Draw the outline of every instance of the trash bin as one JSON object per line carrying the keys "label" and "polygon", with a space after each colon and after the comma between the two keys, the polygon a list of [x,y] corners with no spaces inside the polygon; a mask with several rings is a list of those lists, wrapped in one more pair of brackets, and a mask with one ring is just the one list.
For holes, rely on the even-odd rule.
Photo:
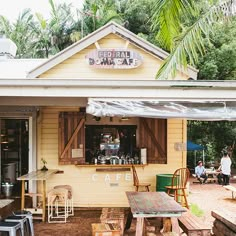
{"label": "trash bin", "polygon": [[172,180],[173,174],[160,174],[156,175],[156,190],[157,192],[162,191],[166,192],[166,190],[165,186],[170,186],[172,182]]}
{"label": "trash bin", "polygon": [[11,197],[12,196],[13,184],[11,183],[2,183],[2,190],[3,194],[7,197]]}
{"label": "trash bin", "polygon": [[12,183],[16,183],[16,164],[17,164],[16,162],[12,162],[12,163],[3,164],[3,181],[6,182]]}

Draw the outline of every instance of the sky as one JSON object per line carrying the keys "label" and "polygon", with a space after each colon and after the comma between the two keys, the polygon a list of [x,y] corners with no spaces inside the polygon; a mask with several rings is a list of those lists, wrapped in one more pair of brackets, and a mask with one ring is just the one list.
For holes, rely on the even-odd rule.
{"label": "sky", "polygon": [[[20,12],[22,12],[24,9],[29,8],[32,10],[32,13],[38,12],[42,14],[46,19],[50,17],[50,6],[48,0],[0,0],[0,15],[2,15],[12,22],[14,22],[17,18]],[[72,3],[73,7],[79,8],[81,9],[83,4],[83,0],[54,0],[54,4],[57,4],[65,2],[68,3]]]}

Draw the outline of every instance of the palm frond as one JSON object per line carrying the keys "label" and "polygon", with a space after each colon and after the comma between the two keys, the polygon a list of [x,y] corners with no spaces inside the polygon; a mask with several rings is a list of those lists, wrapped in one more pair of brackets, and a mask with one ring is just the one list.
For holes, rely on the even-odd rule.
{"label": "palm frond", "polygon": [[11,25],[8,19],[5,17],[1,15],[0,16],[0,29],[1,33],[4,33],[7,37],[11,37],[10,36],[12,29]]}
{"label": "palm frond", "polygon": [[186,17],[190,15],[188,14],[193,14],[194,10],[194,5],[192,0],[157,0],[154,4],[153,11],[154,13],[151,20],[152,20],[152,28],[154,31],[158,31],[157,38],[158,42],[162,45],[161,46],[168,50],[173,47],[173,39],[179,34],[181,27],[181,18],[186,16]]}
{"label": "palm frond", "polygon": [[191,65],[196,65],[194,64],[198,61],[199,53],[201,56],[204,52],[204,39],[209,39],[211,34],[213,31],[213,26],[216,22],[220,22],[224,17],[228,17],[233,15],[236,11],[236,0],[229,0],[223,3],[216,4],[211,7],[204,14],[200,15],[196,22],[181,34],[175,41],[175,46],[159,70],[156,76],[156,79],[166,79],[173,78],[176,74],[177,70],[186,69],[188,60]]}

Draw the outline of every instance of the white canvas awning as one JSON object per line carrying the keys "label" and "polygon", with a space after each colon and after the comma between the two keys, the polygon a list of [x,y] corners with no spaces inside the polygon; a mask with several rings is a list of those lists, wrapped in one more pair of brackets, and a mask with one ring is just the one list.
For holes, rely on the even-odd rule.
{"label": "white canvas awning", "polygon": [[236,120],[236,102],[232,101],[166,101],[150,100],[132,99],[126,99],[90,98],[87,105],[86,112],[95,116],[100,116],[102,117],[107,116],[114,117],[112,116],[131,117],[141,117],[164,118],[182,118],[192,120]]}

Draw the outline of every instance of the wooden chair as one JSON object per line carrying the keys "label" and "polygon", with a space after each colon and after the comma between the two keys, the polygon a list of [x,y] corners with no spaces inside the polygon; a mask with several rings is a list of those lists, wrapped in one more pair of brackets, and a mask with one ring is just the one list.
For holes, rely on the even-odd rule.
{"label": "wooden chair", "polygon": [[135,165],[132,165],[133,177],[133,184],[135,187],[135,189],[138,193],[139,187],[145,187],[145,189],[148,193],[149,191],[149,186],[151,186],[151,184],[149,183],[140,183],[138,177],[136,170],[134,166]]}
{"label": "wooden chair", "polygon": [[189,172],[188,168],[178,168],[174,173],[172,179],[171,186],[165,186],[167,190],[167,194],[171,196],[174,196],[175,201],[178,202],[178,198],[182,196],[184,200],[184,204],[188,209],[189,207],[187,200],[185,189],[186,189],[187,182],[189,178],[190,174],[190,170]]}

